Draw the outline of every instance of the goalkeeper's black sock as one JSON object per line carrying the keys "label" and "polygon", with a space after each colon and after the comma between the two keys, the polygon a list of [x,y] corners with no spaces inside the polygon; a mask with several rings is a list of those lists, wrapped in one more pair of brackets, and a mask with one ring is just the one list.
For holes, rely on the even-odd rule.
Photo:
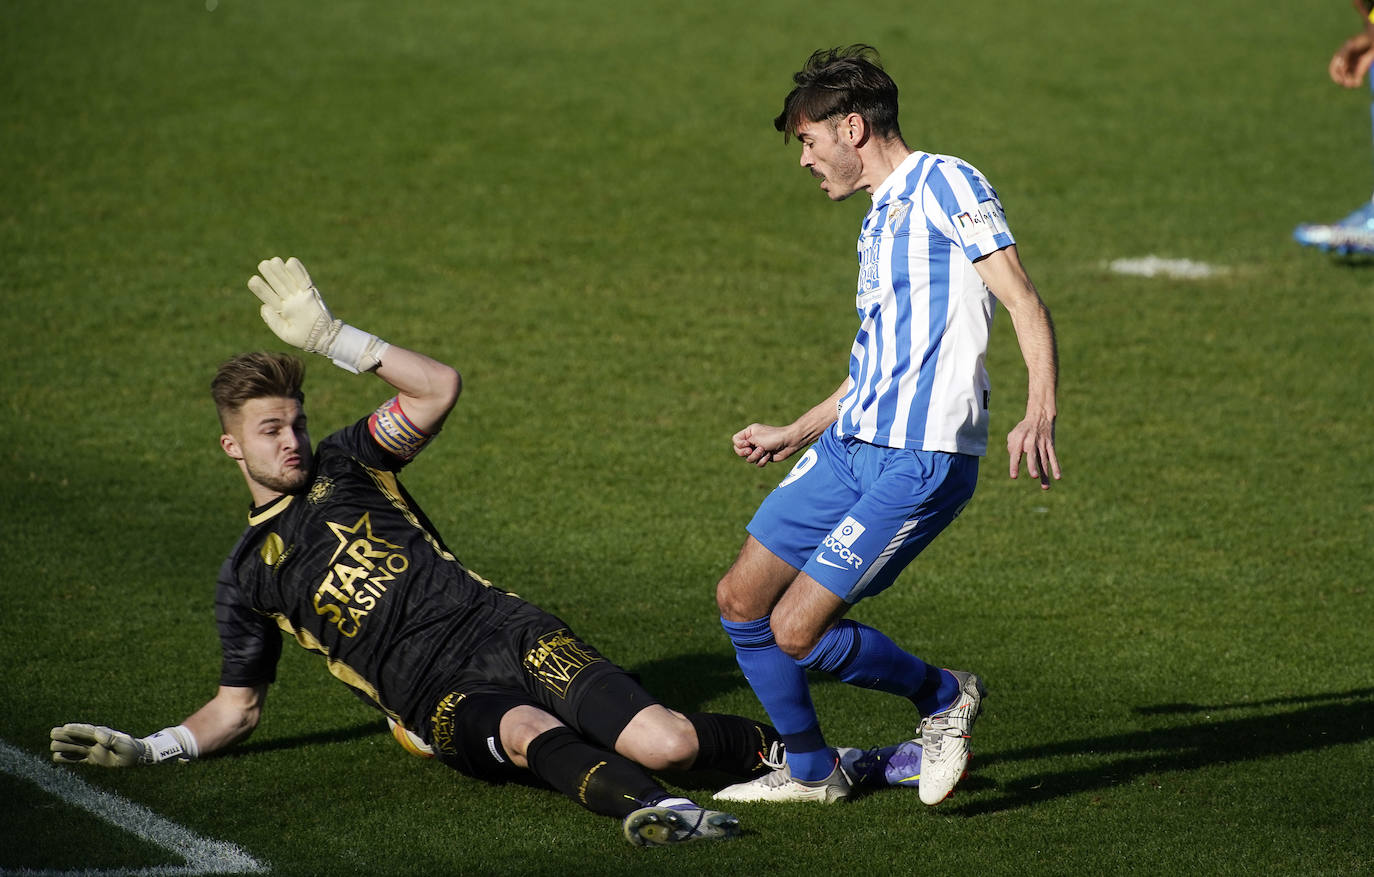
{"label": "goalkeeper's black sock", "polygon": [[695,713],[686,715],[696,731],[699,751],[691,770],[716,770],[738,777],[751,777],[767,769],[762,758],[768,754],[773,744],[781,739],[775,729],[770,725],[740,716],[710,713]]}
{"label": "goalkeeper's black sock", "polygon": [[526,756],[531,772],[557,790],[593,812],[622,819],[641,807],[649,806],[667,797],[668,793],[651,778],[640,766],[618,754],[601,749],[587,742],[569,728],[561,726],[539,734],[527,747]]}

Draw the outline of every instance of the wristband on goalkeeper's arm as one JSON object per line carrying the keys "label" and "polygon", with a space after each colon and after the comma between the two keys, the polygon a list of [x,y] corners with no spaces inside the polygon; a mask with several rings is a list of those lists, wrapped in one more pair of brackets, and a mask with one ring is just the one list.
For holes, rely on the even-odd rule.
{"label": "wristband on goalkeeper's arm", "polygon": [[197,758],[199,754],[199,748],[194,736],[184,724],[167,728],[136,741],[141,746],[140,763],[151,764],[173,759],[187,761]]}
{"label": "wristband on goalkeeper's arm", "polygon": [[336,366],[355,374],[375,369],[381,363],[381,357],[390,345],[376,336],[337,320],[329,333],[326,348],[313,351],[329,357]]}

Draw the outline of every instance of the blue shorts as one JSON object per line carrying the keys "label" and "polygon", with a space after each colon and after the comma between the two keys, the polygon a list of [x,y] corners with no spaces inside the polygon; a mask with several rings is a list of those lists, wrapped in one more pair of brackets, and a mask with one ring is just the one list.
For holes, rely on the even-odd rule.
{"label": "blue shorts", "polygon": [[970,455],[881,447],[851,438],[840,438],[830,429],[802,455],[787,477],[766,497],[748,526],[748,532],[778,557],[812,577],[850,605],[884,590],[916,555],[963,510],[975,490],[979,459]]}

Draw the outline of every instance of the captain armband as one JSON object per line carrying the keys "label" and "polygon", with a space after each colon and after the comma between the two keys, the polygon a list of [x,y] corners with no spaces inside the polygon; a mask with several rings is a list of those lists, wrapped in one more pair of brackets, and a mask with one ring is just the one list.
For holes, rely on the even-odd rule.
{"label": "captain armband", "polygon": [[402,409],[398,397],[394,397],[378,408],[369,418],[368,427],[374,439],[381,447],[400,459],[408,461],[415,457],[434,436],[422,431],[407,418]]}
{"label": "captain armband", "polygon": [[147,764],[157,763],[173,759],[188,761],[198,757],[199,751],[197,742],[188,728],[184,725],[170,727],[137,741],[141,750],[140,761]]}

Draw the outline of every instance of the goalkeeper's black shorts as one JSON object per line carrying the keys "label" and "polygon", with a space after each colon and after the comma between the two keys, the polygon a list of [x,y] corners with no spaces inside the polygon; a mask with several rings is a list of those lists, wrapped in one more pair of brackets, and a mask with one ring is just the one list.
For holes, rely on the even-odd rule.
{"label": "goalkeeper's black shorts", "polygon": [[450,691],[440,699],[430,718],[429,734],[435,754],[443,763],[468,775],[497,783],[530,775],[512,765],[502,745],[499,731],[501,719],[514,707],[533,705],[551,714],[594,744],[612,751],[621,732],[642,709],[658,703],[631,675],[604,657],[598,651],[578,638],[560,619],[529,604],[512,615],[499,631],[486,640],[451,683]]}

